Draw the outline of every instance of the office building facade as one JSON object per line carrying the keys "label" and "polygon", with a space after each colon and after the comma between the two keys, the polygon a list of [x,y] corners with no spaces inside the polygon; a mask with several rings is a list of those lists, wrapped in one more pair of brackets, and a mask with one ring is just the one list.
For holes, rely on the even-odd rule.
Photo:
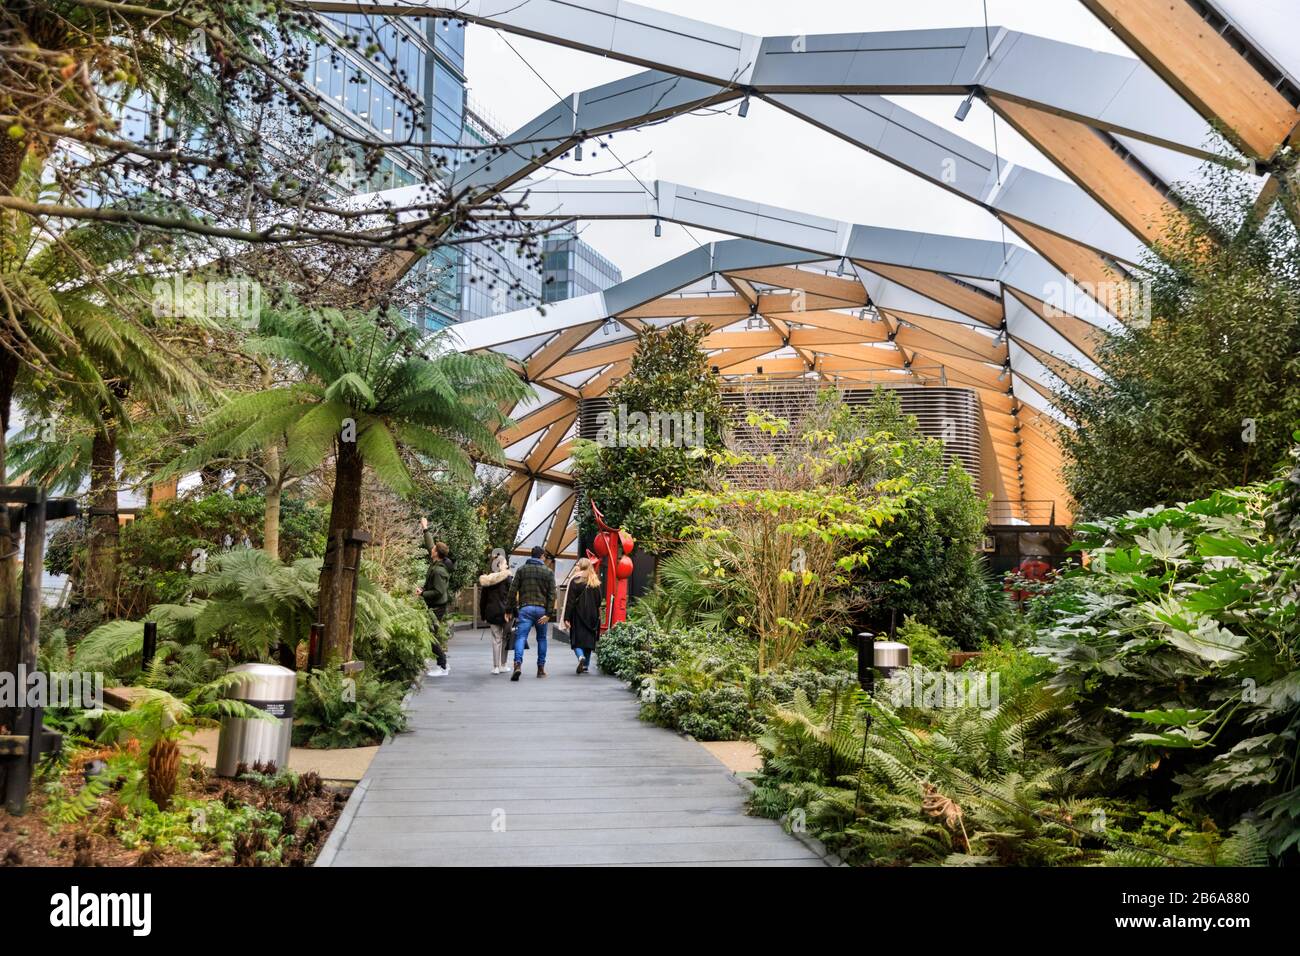
{"label": "office building facade", "polygon": [[622,281],[621,270],[579,237],[575,229],[571,226],[547,236],[544,245],[543,302],[555,302],[604,290]]}
{"label": "office building facade", "polygon": [[[329,13],[320,15],[327,35],[314,47],[309,78],[337,120],[364,134],[394,141],[376,170],[365,171],[359,157],[345,157],[341,186],[357,193],[415,184],[451,168],[472,154],[453,147],[490,145],[503,137],[500,125],[466,100],[464,24],[450,20],[391,18],[358,14]],[[554,302],[603,289],[622,280],[620,271],[569,228],[541,240],[525,251],[495,228],[493,238],[431,253],[418,264],[408,280],[430,290],[410,319],[431,331],[458,322],[500,314],[531,305]],[[400,145],[408,139],[429,147]]]}
{"label": "office building facade", "polygon": [[[309,78],[336,119],[367,136],[391,140],[393,144],[375,170],[366,172],[358,156],[343,156],[342,187],[354,192],[370,192],[418,183],[456,162],[465,110],[464,25],[452,20],[392,18],[359,14],[321,13],[325,36],[313,49]],[[459,258],[454,250],[438,250],[420,260],[408,280],[430,290],[409,317],[423,328],[435,329],[455,322],[459,316]]]}

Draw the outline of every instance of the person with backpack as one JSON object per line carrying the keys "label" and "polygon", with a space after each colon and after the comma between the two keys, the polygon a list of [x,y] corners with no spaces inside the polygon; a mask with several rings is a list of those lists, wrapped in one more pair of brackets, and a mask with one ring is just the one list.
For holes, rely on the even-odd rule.
{"label": "person with backpack", "polygon": [[518,681],[521,675],[525,641],[535,627],[537,634],[537,678],[546,678],[545,666],[547,654],[549,621],[553,618],[556,593],[556,584],[553,572],[543,561],[544,549],[539,546],[532,549],[531,556],[512,578],[506,604],[507,613],[514,618],[514,662],[511,680]]}
{"label": "person with backpack", "polygon": [[576,673],[580,675],[589,672],[592,655],[598,642],[602,601],[600,577],[590,559],[583,557],[577,562],[574,578],[570,583],[565,602],[564,618],[569,634],[570,645],[578,660]]}
{"label": "person with backpack", "polygon": [[506,604],[511,584],[511,576],[508,561],[503,554],[496,554],[493,559],[491,572],[479,576],[480,595],[479,600],[479,615],[489,626],[492,638],[492,674],[500,674],[506,671],[506,637],[507,631]]}

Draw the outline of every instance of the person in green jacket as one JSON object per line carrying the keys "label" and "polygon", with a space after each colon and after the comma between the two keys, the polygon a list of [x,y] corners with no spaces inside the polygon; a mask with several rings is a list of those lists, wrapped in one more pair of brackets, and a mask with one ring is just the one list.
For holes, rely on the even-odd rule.
{"label": "person in green jacket", "polygon": [[531,556],[512,578],[506,601],[507,617],[514,617],[514,663],[511,681],[520,680],[525,647],[529,633],[536,628],[537,640],[537,677],[547,677],[545,669],[548,643],[548,625],[555,615],[556,584],[553,572],[543,561],[544,548],[533,547]]}
{"label": "person in green jacket", "polygon": [[433,637],[433,649],[437,663],[426,673],[431,677],[440,677],[450,673],[446,652],[440,640],[443,622],[451,599],[450,588],[450,578],[446,560],[449,550],[445,542],[436,542],[430,552],[430,564],[423,586],[418,592],[428,609]]}

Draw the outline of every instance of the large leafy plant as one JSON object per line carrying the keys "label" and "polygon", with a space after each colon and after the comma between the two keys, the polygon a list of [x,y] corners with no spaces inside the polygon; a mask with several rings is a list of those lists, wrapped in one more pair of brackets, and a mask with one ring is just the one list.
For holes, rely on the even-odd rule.
{"label": "large leafy plant", "polygon": [[686,542],[673,553],[660,560],[656,569],[656,584],[651,590],[637,599],[629,609],[629,619],[659,626],[686,627],[697,625],[738,630],[738,621],[753,604],[752,594],[736,571],[740,559],[731,543],[716,539],[702,538]]}
{"label": "large leafy plant", "polygon": [[337,668],[300,674],[295,710],[294,743],[303,746],[330,749],[377,745],[386,737],[406,729],[406,719],[402,704],[405,688],[398,683],[385,683],[364,671],[353,678],[346,678]]}
{"label": "large leafy plant", "polygon": [[1105,845],[1074,821],[1086,821],[1101,804],[1079,796],[1050,756],[1031,744],[1032,735],[1055,715],[1056,702],[1042,690],[1027,692],[988,708],[964,707],[909,713],[889,707],[880,696],[871,699],[851,682],[812,701],[801,691],[789,706],[773,710],[760,741],[765,763],[752,801],[759,812],[784,819],[788,826],[808,829],[851,864],[1058,865],[1098,860]]}
{"label": "large leafy plant", "polygon": [[[221,718],[273,720],[266,712],[227,695],[240,679],[238,675],[222,675],[177,696],[157,686],[153,678],[140,688],[130,708],[124,711],[84,711],[73,721],[78,728],[93,734],[106,748],[104,766],[74,797],[57,799],[51,809],[53,818],[65,823],[79,819],[91,812],[100,798],[113,790],[120,805],[136,813],[165,808],[176,788],[176,775],[180,759],[178,741],[197,729],[217,726]],[[164,790],[158,781],[160,756],[169,766]]]}
{"label": "large leafy plant", "polygon": [[629,682],[640,693],[642,719],[706,740],[730,740],[752,738],[760,732],[766,707],[791,702],[797,689],[813,694],[849,679],[852,662],[845,654],[829,652],[821,644],[801,650],[789,666],[779,671],[757,672],[757,646],[744,635],[709,626],[667,627],[650,617],[621,623],[601,639],[598,656],[600,668]]}
{"label": "large leafy plant", "polygon": [[1267,521],[1283,486],[1277,483],[1224,491],[1185,505],[1153,509],[1077,526],[1078,545],[1089,558],[1087,567],[1070,571],[1059,589],[1044,598],[1054,623],[1039,635],[1037,651],[1049,657],[1058,669],[1052,685],[1069,695],[1072,705],[1065,751],[1094,786],[1209,816],[1224,829],[1246,816],[1255,820],[1276,856],[1294,850],[1300,840],[1300,791],[1296,778],[1296,741],[1300,726],[1300,664],[1293,554]]}
{"label": "large leafy plant", "polygon": [[1089,794],[1079,778],[1063,768],[1051,749],[1051,730],[1061,716],[1060,701],[1047,689],[1021,684],[992,706],[963,706],[925,710],[890,707],[882,693],[870,698],[850,682],[814,699],[800,691],[790,705],[772,710],[759,743],[765,759],[751,803],[760,814],[781,818],[788,828],[808,831],[853,865],[1259,865],[1268,857],[1256,827],[1244,822],[1228,837],[1213,828],[1197,827],[1171,813],[1137,811],[1131,804]]}
{"label": "large leafy plant", "polygon": [[[331,542],[361,526],[362,487],[365,469],[403,497],[417,489],[410,463],[417,462],[468,480],[473,474],[472,458],[500,459],[496,430],[509,421],[504,411],[523,398],[528,389],[499,357],[456,352],[447,337],[427,336],[398,314],[302,308],[291,304],[264,318],[265,334],[249,341],[247,347],[260,356],[288,363],[301,371],[303,380],[236,397],[216,411],[206,423],[206,440],[190,454],[192,460],[257,451],[282,442],[284,462],[298,473],[307,473],[333,457],[333,487],[328,535]],[[352,570],[343,565],[318,580],[319,611],[330,657],[350,657],[353,635],[347,627],[340,596],[350,592]]]}
{"label": "large leafy plant", "polygon": [[888,458],[876,456],[863,459],[860,480],[878,480],[896,474],[909,474],[917,489],[902,515],[892,523],[890,537],[877,552],[870,566],[853,577],[867,601],[859,625],[880,633],[911,616],[971,648],[1005,624],[1010,610],[1000,592],[990,588],[980,549],[987,520],[987,503],[964,467],[956,459],[946,463],[943,442],[923,436],[915,416],[904,414],[895,389],[876,389],[868,405],[854,408],[835,401],[829,410],[831,427],[841,436],[888,434],[905,449],[903,455]]}
{"label": "large leafy plant", "polygon": [[[181,603],[155,605],[141,621],[113,621],[94,630],[77,645],[73,665],[82,670],[101,670],[126,680],[144,667],[160,668],[172,690],[182,690],[215,676],[229,663],[269,659],[278,646],[293,648],[308,637],[310,624],[315,621],[316,584],[319,574],[320,558],[301,559],[286,566],[261,551],[241,548],[210,558],[207,571],[193,577],[191,598]],[[357,628],[359,644],[379,661],[379,670],[388,676],[408,682],[428,649],[428,626],[425,612],[411,601],[398,600],[375,586],[362,576],[357,594]],[[160,642],[154,662],[141,661],[144,620],[157,622]]]}
{"label": "large leafy plant", "polygon": [[[676,494],[701,482],[710,463],[691,449],[666,443],[627,440],[628,434],[618,434],[615,441],[599,443],[578,439],[573,450],[574,472],[581,493],[576,513],[581,531],[589,538],[596,530],[589,503],[594,501],[611,525],[624,527],[642,542],[642,547],[657,549],[665,537],[672,537],[675,527],[660,527],[663,517],[640,509],[646,498]],[[697,413],[704,425],[696,446],[702,449],[719,449],[726,421],[717,377],[710,372],[708,356],[701,346],[708,328],[676,324],[661,332],[650,328],[640,333],[628,373],[608,394],[611,412],[616,417],[621,407],[630,414],[677,413],[694,421]]]}
{"label": "large leafy plant", "polygon": [[830,596],[847,586],[851,572],[870,563],[887,534],[887,526],[901,515],[916,492],[910,474],[897,472],[872,481],[854,481],[866,460],[901,459],[911,447],[885,432],[845,437],[827,429],[803,428],[788,441],[790,422],[753,410],[746,416],[749,428],[770,438],[773,450],[752,451],[729,449],[709,455],[722,477],[707,487],[645,502],[645,507],[681,525],[684,535],[720,542],[733,555],[734,572],[753,603],[735,622],[757,637],[759,671],[786,666],[806,639],[813,624],[830,618]]}

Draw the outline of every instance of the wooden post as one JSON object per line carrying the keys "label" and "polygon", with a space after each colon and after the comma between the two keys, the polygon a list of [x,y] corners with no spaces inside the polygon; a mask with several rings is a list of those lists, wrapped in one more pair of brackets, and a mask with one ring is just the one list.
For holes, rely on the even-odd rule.
{"label": "wooden post", "polygon": [[[16,674],[29,675],[36,673],[38,653],[40,609],[46,510],[44,490],[37,490],[33,500],[25,505],[23,516],[24,526],[24,541],[19,623],[18,665]],[[9,762],[4,783],[4,803],[10,813],[19,814],[24,811],[32,777],[42,744],[42,707],[26,707],[25,695],[28,689],[25,680],[15,688],[19,696],[11,736],[26,738],[26,747]]]}
{"label": "wooden post", "polygon": [[[0,732],[0,797],[11,813],[23,813],[36,763],[43,752],[58,750],[61,736],[43,729],[41,706],[28,706],[26,680],[17,680],[37,672],[45,532],[47,518],[71,517],[78,513],[76,503],[70,499],[47,500],[44,489],[19,486],[0,486],[0,506],[6,509],[10,530],[15,532],[21,522],[25,526],[23,544],[24,552],[19,603],[17,641],[13,648],[13,658],[0,663],[7,669],[12,667],[19,699],[16,706],[0,716],[8,729]],[[21,503],[21,508],[8,508],[11,502]]]}
{"label": "wooden post", "polygon": [[[0,531],[0,587],[5,593],[0,598],[0,672],[16,673],[19,656],[19,594],[21,590],[17,574],[18,563],[17,556],[20,545],[20,531],[23,511],[20,506],[13,506],[0,499],[0,511],[8,522]],[[0,707],[0,725],[12,726],[14,715],[13,709]]]}
{"label": "wooden post", "polygon": [[328,575],[329,584],[328,593],[323,595],[317,613],[318,619],[324,624],[325,640],[325,657],[337,657],[337,663],[351,660],[355,620],[355,608],[362,549],[372,538],[367,532],[356,530],[338,531],[328,544],[321,577]]}

